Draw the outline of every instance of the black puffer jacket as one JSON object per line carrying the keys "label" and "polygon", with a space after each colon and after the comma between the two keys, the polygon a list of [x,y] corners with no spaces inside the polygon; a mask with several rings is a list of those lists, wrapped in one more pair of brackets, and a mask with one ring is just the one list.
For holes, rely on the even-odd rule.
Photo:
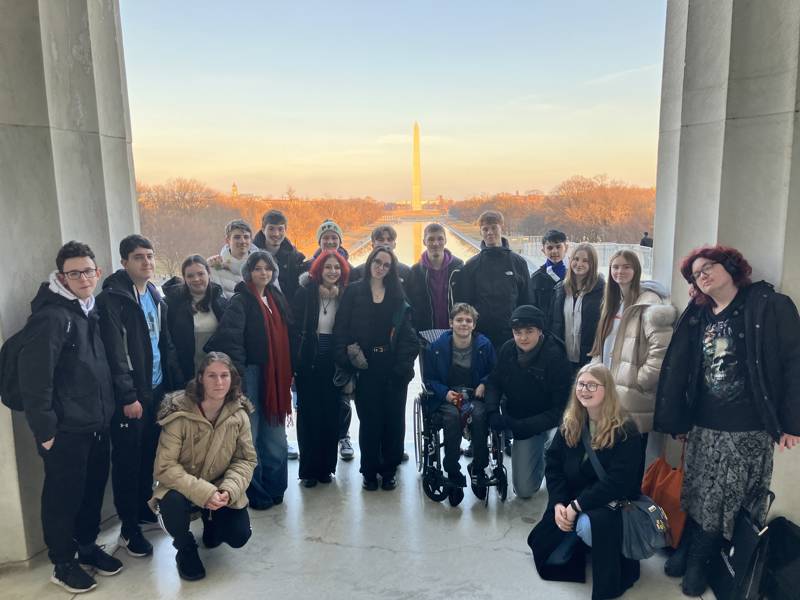
{"label": "black puffer jacket", "polygon": [[[428,278],[429,269],[419,261],[411,267],[409,278],[405,287],[405,291],[412,308],[412,318],[414,326],[417,331],[422,331],[434,328],[432,303]],[[457,275],[464,264],[463,260],[454,256],[447,267],[448,273],[448,310],[453,307],[453,291]]]}
{"label": "black puffer jacket", "polygon": [[[306,257],[292,244],[288,238],[285,238],[281,244],[275,256],[279,269],[279,275],[278,279],[281,290],[287,299],[293,298],[298,286],[299,277],[303,270],[303,265]],[[253,243],[259,248],[267,251],[266,238],[263,231],[259,231],[253,239]]]}
{"label": "black puffer jacket", "polygon": [[530,286],[531,303],[541,309],[545,314],[546,322],[552,318],[553,303],[556,285],[558,284],[547,272],[546,265],[542,265],[531,275]]}
{"label": "black puffer jacket", "polygon": [[[240,282],[235,288],[235,294],[230,300],[217,329],[204,347],[205,352],[217,351],[226,353],[230,358],[243,378],[246,365],[264,365],[269,361],[267,332],[258,299],[248,288],[246,282]],[[287,327],[291,327],[292,323],[291,313],[284,296],[274,285],[270,284],[270,290]],[[287,346],[286,351],[291,351]]]}
{"label": "black puffer jacket", "polygon": [[[580,354],[579,364],[582,366],[588,363],[592,358],[588,355],[592,348],[597,328],[600,318],[605,281],[601,276],[592,290],[583,296],[581,308]],[[563,281],[556,284],[553,293],[553,303],[550,311],[550,332],[565,341],[564,305],[566,300],[566,295]]]}
{"label": "black puffer jacket", "polygon": [[[369,282],[363,280],[350,285],[346,288],[336,315],[334,330],[334,356],[337,363],[344,369],[353,370],[347,354],[347,346],[356,342],[365,350],[368,346],[371,329],[380,325],[366,320],[363,316],[370,313],[372,298]],[[392,374],[403,386],[413,379],[413,363],[419,351],[419,344],[410,320],[410,307],[402,296],[394,299],[395,306],[392,313],[392,322],[384,325],[390,328],[390,348],[394,358]],[[384,301],[393,301],[387,296]]]}
{"label": "black puffer jacket", "polygon": [[529,272],[527,261],[521,256],[511,251],[507,241],[504,237],[501,247],[488,248],[482,241],[480,253],[468,260],[457,276],[454,289],[454,302],[467,302],[479,311],[477,330],[488,337],[497,351],[512,335],[509,322],[512,311],[519,306],[529,304]]}
{"label": "black puffer jacket", "polygon": [[[299,286],[291,306],[294,317],[294,323],[290,333],[290,339],[292,351],[292,365],[296,374],[306,374],[313,370],[319,345],[317,331],[319,320],[320,301],[319,296],[319,284],[309,279]],[[340,289],[339,293],[343,294],[344,290]]]}
{"label": "black puffer jacket", "polygon": [[568,398],[572,382],[571,369],[562,341],[546,333],[540,345],[533,351],[537,353],[530,365],[523,367],[519,364],[517,347],[513,339],[506,342],[500,350],[495,368],[489,378],[486,393],[488,413],[497,412],[502,395],[506,397],[503,413],[507,419],[516,439],[526,439],[555,427],[559,424]]}
{"label": "black puffer jacket", "polygon": [[19,382],[27,420],[38,443],[50,440],[60,431],[78,433],[103,431],[108,428],[115,407],[113,385],[106,355],[100,335],[97,310],[93,310],[86,316],[77,299],[71,300],[50,290],[47,283],[43,283],[31,304],[32,315],[26,327],[19,358]]}
{"label": "black puffer jacket", "polygon": [[[147,322],[134,292],[135,286],[125,270],[121,268],[104,281],[103,290],[97,299],[101,331],[114,383],[117,406],[129,405],[137,400],[144,404],[152,403],[152,385],[153,355]],[[167,307],[157,287],[149,282],[147,286],[154,299],[159,311],[159,345],[164,387],[166,391],[178,389],[184,380],[177,362],[176,354],[167,325]]]}
{"label": "black puffer jacket", "polygon": [[[168,325],[172,340],[175,347],[179,364],[185,381],[180,387],[184,387],[195,375],[194,361],[195,351],[194,313],[192,311],[192,297],[182,280],[176,280],[164,284],[165,300],[169,308],[168,315]],[[210,307],[216,318],[220,322],[228,302],[220,285],[210,282],[211,292],[211,298]]]}
{"label": "black puffer jacket", "polygon": [[[744,305],[748,376],[753,395],[753,400],[767,431],[777,442],[783,433],[800,436],[800,317],[792,298],[774,291],[772,285],[762,281],[750,285]],[[688,432],[693,425],[693,414],[700,389],[702,362],[701,346],[702,326],[701,311],[705,309],[691,301],[679,320],[664,359],[658,384],[654,420],[654,430],[674,435]]]}

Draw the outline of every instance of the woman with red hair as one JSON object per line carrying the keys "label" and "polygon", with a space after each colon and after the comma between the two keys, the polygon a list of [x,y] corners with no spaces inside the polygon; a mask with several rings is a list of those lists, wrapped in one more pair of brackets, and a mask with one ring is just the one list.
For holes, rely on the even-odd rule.
{"label": "woman with red hair", "polygon": [[332,383],[335,369],[332,348],[332,333],[340,298],[349,278],[349,264],[336,250],[324,250],[312,263],[307,277],[302,275],[292,306],[295,322],[291,332],[292,359],[298,396],[297,433],[300,452],[299,475],[305,487],[313,487],[318,483],[330,483],[337,463],[340,400],[338,388]]}
{"label": "woman with red hair", "polygon": [[682,588],[685,595],[700,596],[707,587],[708,562],[718,549],[722,538],[731,539],[737,513],[744,507],[758,522],[764,518],[766,494],[772,477],[774,445],[787,450],[800,443],[800,318],[792,300],[763,281],[751,283],[751,267],[737,249],[718,245],[695,249],[682,261],[681,273],[690,285],[690,302],[679,321],[666,354],[658,387],[654,430],[687,438],[681,505],[689,517],[678,549],[664,565],[668,576],[683,577]]}

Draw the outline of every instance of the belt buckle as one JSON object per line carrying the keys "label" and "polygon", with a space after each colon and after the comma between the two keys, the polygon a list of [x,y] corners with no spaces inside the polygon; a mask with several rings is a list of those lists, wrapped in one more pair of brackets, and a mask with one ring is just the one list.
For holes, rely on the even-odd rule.
{"label": "belt buckle", "polygon": [[386,351],[386,347],[384,346],[375,346],[377,347],[373,347],[373,353],[382,353]]}

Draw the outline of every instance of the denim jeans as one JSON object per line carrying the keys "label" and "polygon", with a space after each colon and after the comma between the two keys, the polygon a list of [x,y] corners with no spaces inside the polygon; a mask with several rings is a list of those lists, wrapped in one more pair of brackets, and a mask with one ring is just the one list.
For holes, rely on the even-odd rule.
{"label": "denim jeans", "polygon": [[512,447],[512,482],[514,491],[517,496],[523,498],[528,498],[538,491],[541,486],[544,477],[545,465],[544,453],[546,444],[550,438],[550,431],[546,431],[526,439],[514,439]]}
{"label": "denim jeans", "polygon": [[578,516],[575,527],[575,531],[577,535],[587,546],[592,547],[592,536],[590,519],[586,513],[580,513]]}
{"label": "denim jeans", "polygon": [[246,365],[245,373],[246,394],[256,409],[250,416],[252,435],[258,461],[252,480],[247,492],[249,501],[269,505],[282,499],[288,484],[288,446],[284,422],[273,424],[268,422],[261,397],[263,386],[263,365]]}

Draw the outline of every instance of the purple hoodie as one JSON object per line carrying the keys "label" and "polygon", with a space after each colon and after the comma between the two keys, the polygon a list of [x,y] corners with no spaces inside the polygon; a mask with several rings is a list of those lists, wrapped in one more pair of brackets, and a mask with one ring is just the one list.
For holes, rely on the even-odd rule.
{"label": "purple hoodie", "polygon": [[448,249],[444,249],[444,257],[442,265],[439,269],[434,269],[429,259],[427,249],[421,256],[421,263],[427,270],[427,276],[432,307],[432,313],[434,328],[449,329],[448,275],[449,277],[448,267],[454,258]]}

